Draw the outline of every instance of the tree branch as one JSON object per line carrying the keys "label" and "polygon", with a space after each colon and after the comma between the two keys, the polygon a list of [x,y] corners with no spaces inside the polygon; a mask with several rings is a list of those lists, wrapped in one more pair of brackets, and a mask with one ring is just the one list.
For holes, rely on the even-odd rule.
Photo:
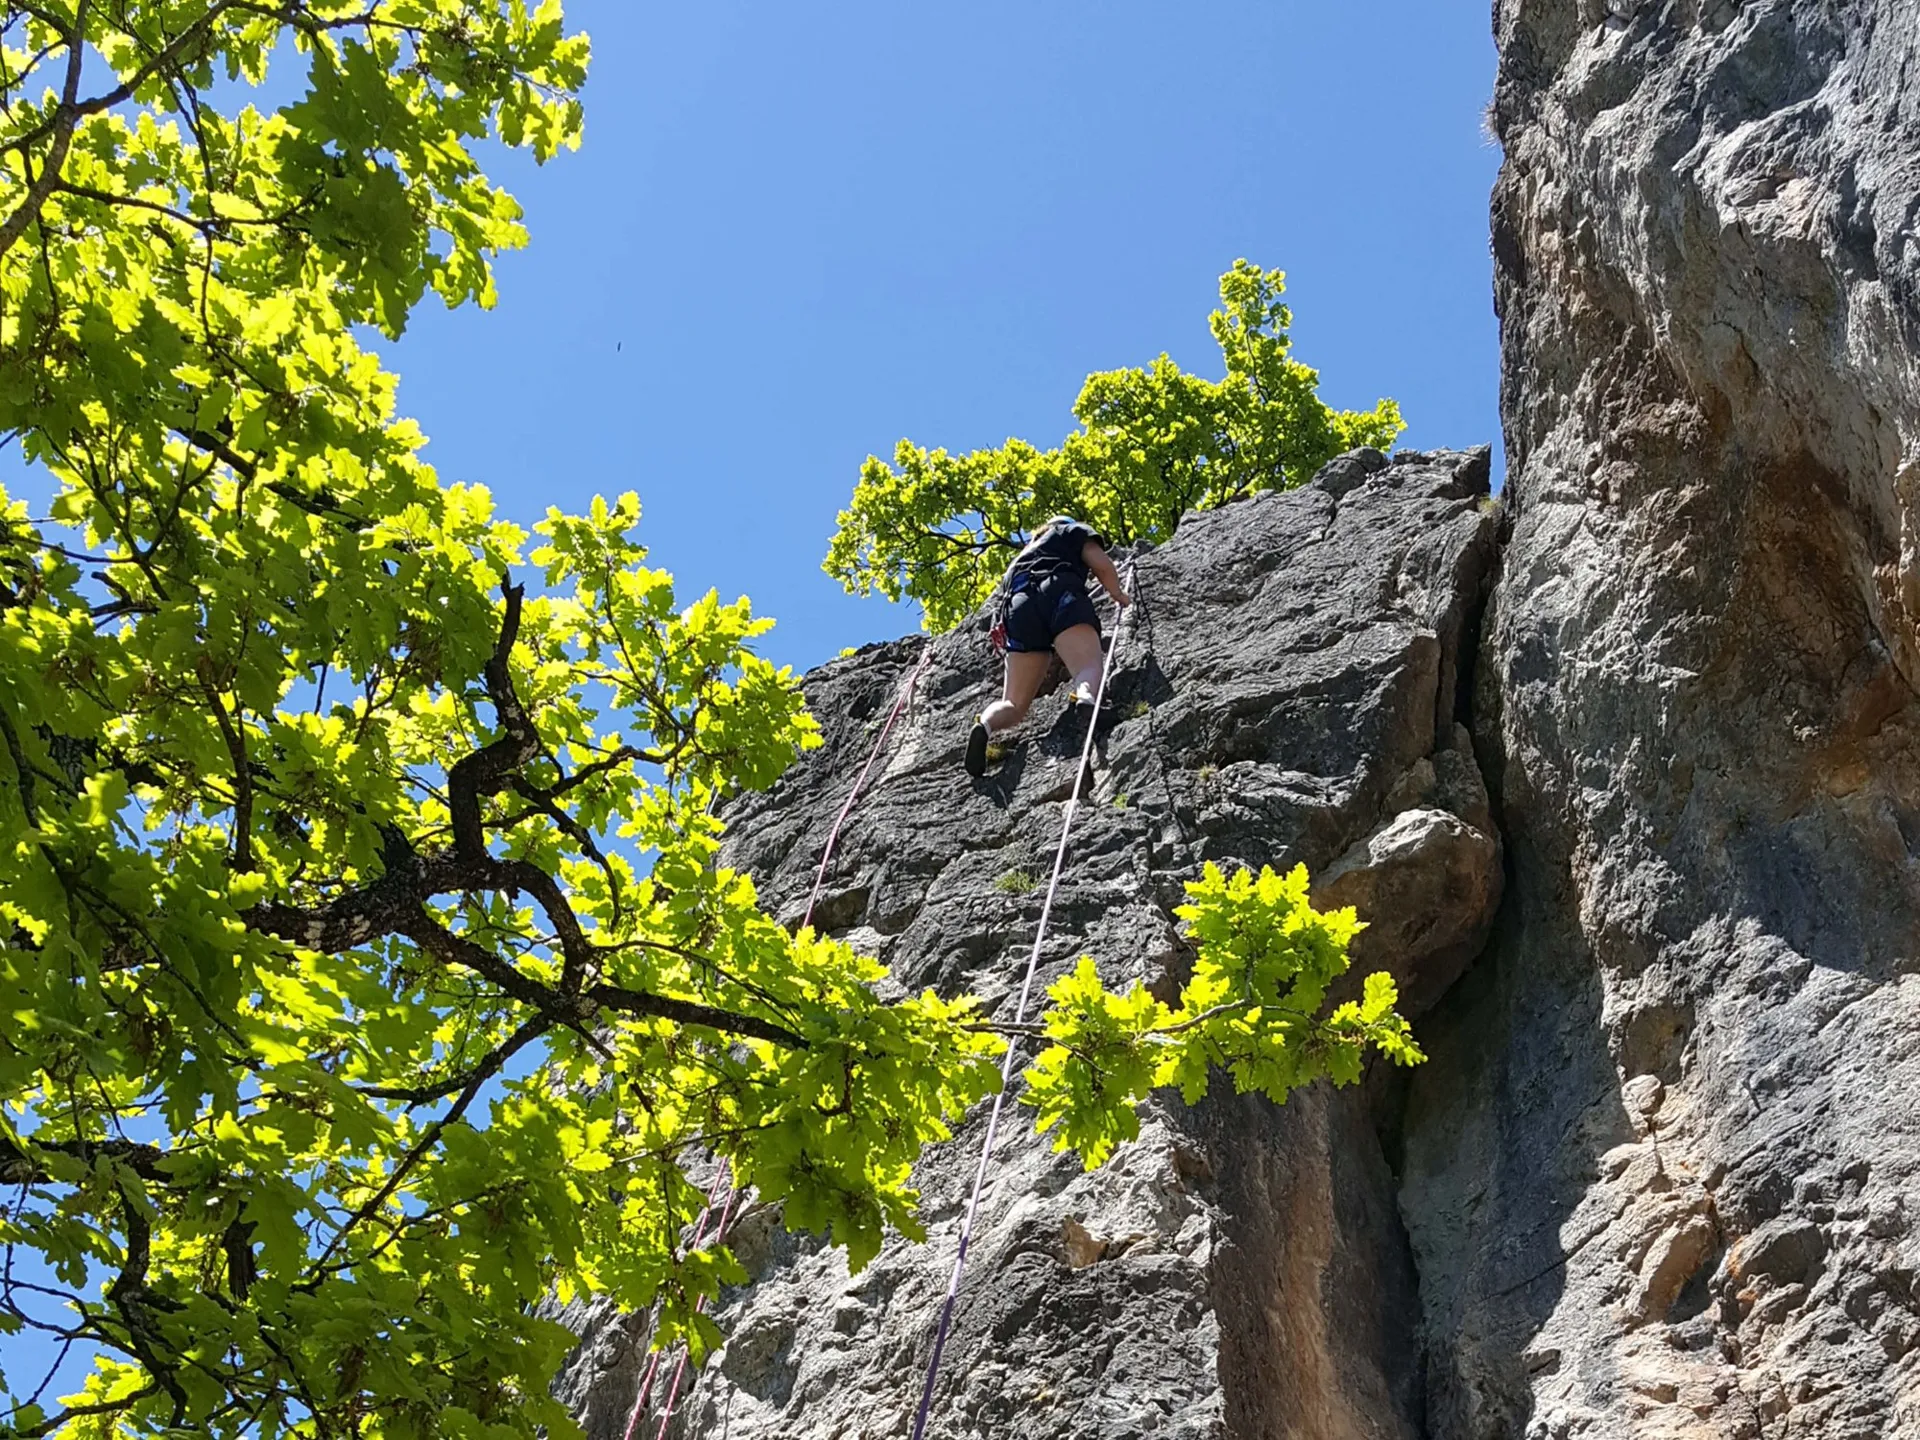
{"label": "tree branch", "polygon": [[473,1072],[446,1113],[434,1121],[395,1166],[378,1190],[345,1221],[310,1269],[318,1270],[325,1266],[352,1230],[376,1212],[396,1190],[413,1168],[433,1147],[447,1128],[461,1119],[483,1086],[523,1047],[543,1034],[556,1023],[554,1016],[538,1014],[529,1018]]}
{"label": "tree branch", "polygon": [[598,983],[587,990],[585,996],[596,1008],[622,1013],[655,1017],[764,1040],[788,1048],[809,1048],[805,1038],[775,1023],[694,1002],[659,996]]}
{"label": "tree branch", "polygon": [[654,750],[641,750],[631,746],[621,746],[615,751],[592,763],[582,766],[544,790],[533,787],[527,782],[517,780],[513,787],[516,792],[529,799],[555,800],[587,781],[630,762],[664,764],[668,758],[665,752]]}
{"label": "tree branch", "polygon": [[239,715],[239,701],[236,693],[236,715],[229,717],[224,700],[212,681],[212,665],[203,653],[197,668],[203,693],[212,710],[234,766],[235,786],[233,841],[233,869],[243,873],[253,870],[252,841],[253,781],[244,735],[244,718]]}
{"label": "tree branch", "polygon": [[517,775],[510,783],[513,792],[529,800],[529,808],[496,822],[501,830],[509,831],[535,815],[544,816],[575,843],[600,869],[608,884],[614,925],[619,926],[623,914],[621,885],[618,874],[600,848],[588,828],[552,800],[552,792],[541,790]]}
{"label": "tree branch", "polygon": [[67,34],[68,59],[62,99],[52,124],[52,143],[44,160],[40,174],[34,179],[20,205],[0,225],[0,260],[4,257],[42,210],[46,201],[59,181],[75,128],[82,114],[75,105],[85,57],[85,22],[90,0],[80,0],[72,30]]}
{"label": "tree branch", "polygon": [[[443,965],[468,969],[494,985],[503,994],[557,1023],[588,1019],[599,1010],[661,1018],[769,1041],[790,1048],[806,1048],[807,1041],[796,1032],[761,1018],[687,1000],[601,983],[577,991],[550,987],[517,969],[509,960],[468,937],[445,928],[425,906],[427,887],[469,872],[457,862],[413,861],[389,869],[378,881],[313,912],[272,901],[256,905],[241,915],[249,928],[315,951],[338,952],[390,935],[401,935]],[[487,857],[486,868],[511,866]],[[447,888],[490,888],[476,882]],[[552,886],[552,878],[528,865]]]}
{"label": "tree branch", "polygon": [[63,1429],[71,1420],[125,1410],[158,1393],[160,1386],[156,1383],[151,1383],[122,1398],[65,1407],[59,1413],[35,1425],[14,1429],[8,1432],[22,1440],[37,1440]]}
{"label": "tree branch", "polygon": [[62,180],[55,187],[57,193],[108,205],[138,208],[169,218],[203,235],[219,238],[227,227],[240,226],[268,228],[284,224],[300,211],[305,202],[298,202],[279,214],[248,217],[212,213],[207,217],[198,217],[161,203],[133,195],[119,194]]}
{"label": "tree branch", "polygon": [[487,746],[458,760],[448,774],[449,806],[455,854],[465,859],[487,854],[480,802],[509,787],[511,774],[540,754],[539,739],[512,685],[509,662],[520,624],[524,587],[507,583],[502,586],[505,605],[499,638],[483,672],[486,691],[495,708],[501,735]]}
{"label": "tree branch", "polygon": [[[76,104],[78,64],[71,56],[69,82],[61,105],[51,120],[8,143],[0,152],[25,149],[51,133],[56,136],[55,148],[64,162],[65,146],[58,138],[63,126],[69,140],[78,120],[110,109],[131,99],[142,85],[161,69],[179,59],[187,46],[234,4],[234,0],[220,0],[208,12],[183,30],[120,85],[101,95]],[[84,19],[91,0],[82,0],[70,40],[84,50]],[[58,165],[49,167],[57,179]]]}
{"label": "tree branch", "polygon": [[[373,528],[375,522],[348,512],[325,490],[311,495],[285,480],[268,480],[264,486],[270,493],[312,516],[339,524],[342,528],[357,533]],[[259,477],[258,462],[233,449],[222,436],[208,430],[197,429],[177,429],[173,432],[189,444],[228,466],[245,480],[253,481]]]}
{"label": "tree branch", "polygon": [[[143,1180],[163,1182],[171,1178],[162,1167],[169,1157],[169,1152],[152,1145],[122,1140],[97,1141],[50,1141],[30,1140],[33,1147],[41,1151],[71,1157],[90,1164],[95,1158],[104,1158],[124,1165]],[[0,1142],[0,1186],[44,1184],[53,1180],[51,1174],[24,1149]]]}
{"label": "tree branch", "polygon": [[516,787],[520,770],[541,754],[540,738],[513,685],[510,662],[521,619],[524,587],[503,582],[504,612],[498,641],[484,668],[484,682],[502,734],[495,741],[457,761],[448,773],[448,798],[455,862],[487,875],[487,888],[527,891],[539,901],[559,937],[563,962],[561,989],[570,994],[580,992],[594,949],[555,878],[530,862],[494,859],[487,851],[481,801]]}
{"label": "tree branch", "polygon": [[[530,860],[499,858],[487,848],[483,801],[510,790],[545,803],[591,776],[643,756],[624,746],[545,790],[528,783],[522,768],[544,753],[536,729],[513,685],[510,662],[521,622],[524,587],[506,583],[500,633],[482,674],[502,732],[491,743],[457,760],[448,770],[448,801],[453,839],[451,851],[421,855],[401,830],[382,827],[382,874],[370,883],[309,909],[273,900],[257,904],[241,915],[248,928],[314,951],[337,954],[397,934],[442,965],[469,970],[532,1012],[539,1029],[583,1025],[603,1011],[658,1018],[799,1049],[808,1045],[803,1035],[774,1021],[682,998],[589,981],[605,950],[593,943],[556,877]],[[445,925],[429,905],[439,895],[475,890],[531,894],[547,914],[562,953],[562,975],[555,987],[524,972],[507,956]],[[428,1103],[485,1076],[477,1070],[469,1078],[416,1087],[384,1087],[364,1093],[412,1104]]]}

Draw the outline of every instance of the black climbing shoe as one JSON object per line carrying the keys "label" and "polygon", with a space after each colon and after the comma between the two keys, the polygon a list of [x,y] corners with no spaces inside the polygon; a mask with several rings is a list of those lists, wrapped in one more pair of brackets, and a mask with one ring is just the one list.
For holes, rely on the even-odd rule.
{"label": "black climbing shoe", "polygon": [[965,766],[969,774],[976,778],[983,777],[986,768],[989,733],[983,721],[976,721],[969,735],[965,756]]}

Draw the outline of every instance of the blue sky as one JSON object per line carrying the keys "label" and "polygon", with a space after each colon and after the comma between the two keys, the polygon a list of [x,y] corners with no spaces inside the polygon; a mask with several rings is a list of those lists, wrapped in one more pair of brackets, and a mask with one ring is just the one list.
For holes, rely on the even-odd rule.
{"label": "blue sky", "polygon": [[1487,196],[1499,157],[1480,129],[1495,62],[1485,5],[1451,0],[1030,1],[957,4],[571,1],[568,18],[594,36],[585,147],[539,170],[515,157],[493,166],[525,206],[533,244],[500,264],[498,308],[447,313],[429,300],[391,357],[442,477],[485,483],[516,520],[630,488],[641,493],[653,561],[677,573],[687,600],[711,585],[779,619],[768,653],[800,666],[918,626],[915,611],[844,596],[818,565],[862,459],[903,437],[953,450],[1000,443],[1010,435],[1057,444],[1085,374],[1170,354],[1187,369],[1221,373],[1205,323],[1219,274],[1238,256],[1287,270],[1298,358],[1319,368],[1331,403],[1364,406],[1392,394],[1411,422],[1402,444],[1424,447],[1497,441],[1497,366],[1487,247]]}

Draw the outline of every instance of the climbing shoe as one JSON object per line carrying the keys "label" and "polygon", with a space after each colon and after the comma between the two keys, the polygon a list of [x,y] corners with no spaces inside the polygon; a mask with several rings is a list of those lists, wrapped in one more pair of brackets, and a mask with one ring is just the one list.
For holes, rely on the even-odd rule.
{"label": "climbing shoe", "polygon": [[969,774],[976,778],[983,776],[986,768],[989,733],[983,721],[976,720],[968,737],[964,763]]}
{"label": "climbing shoe", "polygon": [[1093,706],[1095,698],[1094,689],[1084,681],[1077,683],[1072,693],[1073,703],[1081,705]]}

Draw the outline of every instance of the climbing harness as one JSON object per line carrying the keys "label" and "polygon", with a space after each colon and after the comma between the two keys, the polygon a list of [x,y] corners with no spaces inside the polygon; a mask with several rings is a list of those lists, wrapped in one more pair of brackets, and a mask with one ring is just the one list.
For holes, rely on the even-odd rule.
{"label": "climbing harness", "polygon": [[[1019,1027],[1025,1025],[1035,976],[1067,854],[1073,820],[1087,772],[1100,710],[1113,659],[1120,647],[1119,625],[1103,659],[1099,683],[1094,693],[1092,709],[1077,765],[1073,787],[1066,804],[1060,838],[1022,984],[1014,1020],[1015,1031],[1009,1040],[980,1153],[975,1180],[960,1231],[957,1256],[943,1304],[912,1433],[912,1440],[922,1440],[931,1412],[934,1390],[951,1324],[1002,1112],[1018,1051]],[[1128,560],[1126,589],[1130,596],[1134,586],[1134,564]]]}
{"label": "climbing harness", "polygon": [[[987,637],[989,645],[996,653],[1005,654],[1009,649],[1009,624],[1015,599],[1022,594],[1044,595],[1063,578],[1071,575],[1075,566],[1065,561],[1056,553],[1047,554],[1039,537],[1054,526],[1075,526],[1090,539],[1104,546],[1106,541],[1092,527],[1069,516],[1056,516],[1047,521],[1035,538],[1022,547],[1016,560],[1001,577],[989,599],[989,611],[992,621]],[[1037,554],[1036,563],[1028,568],[1020,569],[1020,561]],[[1081,566],[1076,589],[1083,588],[1086,576]]]}
{"label": "climbing harness", "polygon": [[[803,929],[810,924],[844,825],[902,713],[909,707],[918,682],[932,659],[932,643],[924,644],[919,660],[905,680],[867,758],[832,825],[818,865],[801,924]],[[729,1167],[722,1161],[694,1231],[691,1247],[698,1251],[706,1237],[708,1223],[717,1201],[722,1205],[711,1243],[722,1244],[740,1193],[729,1181]],[[634,1440],[641,1419],[646,1412],[658,1370],[661,1351],[652,1351],[622,1440]],[[683,1346],[668,1390],[655,1440],[665,1440],[689,1364],[689,1351]],[[696,1301],[696,1313],[704,1313],[706,1296]]]}

